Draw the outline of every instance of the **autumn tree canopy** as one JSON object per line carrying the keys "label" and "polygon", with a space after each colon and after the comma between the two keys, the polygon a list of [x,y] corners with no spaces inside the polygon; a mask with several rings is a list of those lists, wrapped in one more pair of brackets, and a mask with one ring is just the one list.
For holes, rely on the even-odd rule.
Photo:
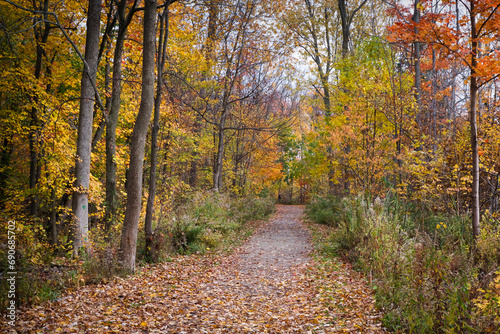
{"label": "autumn tree canopy", "polygon": [[26,244],[25,256],[38,263],[47,252],[92,252],[91,244],[103,239],[117,247],[121,236],[121,253],[128,269],[134,269],[138,234],[145,220],[146,250],[154,245],[155,229],[196,191],[207,190],[241,196],[271,196],[285,203],[305,203],[315,196],[363,193],[384,198],[389,191],[412,203],[424,203],[437,212],[463,214],[471,213],[474,237],[479,236],[481,214],[498,212],[499,138],[498,102],[500,3],[496,0],[446,1],[428,0],[409,3],[363,0],[307,0],[260,2],[247,0],[151,1],[119,1],[87,2],[50,0],[7,0],[0,2],[0,74],[0,202],[3,218],[19,221]]}

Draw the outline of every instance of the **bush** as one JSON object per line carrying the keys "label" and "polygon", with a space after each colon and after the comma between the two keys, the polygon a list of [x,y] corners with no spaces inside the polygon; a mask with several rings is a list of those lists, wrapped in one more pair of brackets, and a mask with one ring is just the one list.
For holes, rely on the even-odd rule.
{"label": "bush", "polygon": [[356,261],[358,256],[358,251],[357,247],[366,240],[369,230],[368,218],[366,208],[366,201],[361,197],[357,197],[355,198],[346,198],[342,200],[342,209],[338,226],[338,233],[335,234],[333,239],[334,247],[341,253],[345,253],[350,261]]}
{"label": "bush", "polygon": [[[59,246],[52,246],[45,240],[36,235],[42,233],[40,226],[33,228],[28,224],[17,221],[16,226],[16,302],[17,306],[57,299],[66,289],[86,284],[106,282],[114,277],[127,274],[121,267],[118,261],[119,241],[119,225],[114,225],[112,232],[94,229],[90,235],[92,254],[82,253],[79,259],[71,259],[71,242],[63,240]],[[222,249],[242,238],[246,222],[254,220],[262,220],[274,211],[274,201],[267,197],[233,198],[227,195],[210,192],[194,193],[188,201],[155,229],[152,242],[152,262],[166,261],[174,253],[187,253],[204,252],[208,249]],[[8,243],[6,238],[8,225],[6,220],[0,227],[0,272],[9,273]],[[5,279],[0,279],[0,306],[5,310],[8,302],[9,282]],[[144,260],[144,252],[145,244],[144,229],[140,227],[137,243],[137,260]],[[62,257],[54,257],[59,253]]]}
{"label": "bush", "polygon": [[209,249],[221,249],[238,239],[242,227],[249,221],[263,219],[273,212],[275,207],[273,199],[256,197],[234,198],[228,195],[210,192],[195,193],[192,199],[182,206],[168,219],[155,229],[153,244],[154,261],[160,261],[168,257],[171,252],[186,254],[197,252],[204,252]]}
{"label": "bush", "polygon": [[323,224],[331,226],[337,226],[341,217],[342,209],[341,200],[337,197],[329,196],[324,198],[318,197],[314,198],[306,207],[305,213],[308,220],[319,224]]}
{"label": "bush", "polygon": [[481,262],[484,272],[491,273],[499,269],[500,263],[500,223],[487,213],[482,217],[481,224],[481,232],[477,242],[477,253],[478,261]]}
{"label": "bush", "polygon": [[270,197],[251,197],[247,198],[241,198],[235,201],[231,209],[230,215],[240,222],[244,222],[257,220],[261,220],[267,217],[275,211],[275,204],[274,200]]}
{"label": "bush", "polygon": [[400,202],[389,194],[384,202],[377,198],[372,204],[363,197],[344,198],[340,202],[341,213],[336,213],[337,227],[328,239],[337,254],[345,256],[367,275],[374,288],[378,306],[385,312],[384,324],[388,329],[408,332],[425,333],[454,333],[487,332],[493,328],[498,328],[500,317],[498,310],[500,305],[499,278],[493,274],[498,271],[500,248],[500,227],[497,221],[484,217],[482,223],[482,233],[477,242],[477,253],[470,252],[473,247],[469,217],[447,216]]}
{"label": "bush", "polygon": [[500,328],[500,270],[495,273],[495,277],[486,290],[480,289],[480,296],[473,301],[475,306],[473,317],[474,317],[474,321],[482,332],[493,332],[499,328]]}

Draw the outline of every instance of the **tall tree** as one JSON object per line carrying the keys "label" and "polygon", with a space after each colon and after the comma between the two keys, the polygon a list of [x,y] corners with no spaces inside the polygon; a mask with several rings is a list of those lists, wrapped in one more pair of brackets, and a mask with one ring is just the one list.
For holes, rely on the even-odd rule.
{"label": "tall tree", "polygon": [[[414,83],[415,89],[415,95],[417,111],[417,115],[416,117],[417,123],[420,127],[422,125],[421,104],[422,91],[421,86],[421,44],[417,37],[413,44],[413,59],[415,75]],[[418,23],[419,25],[421,15],[420,12],[420,0],[414,0],[414,12],[412,18],[412,20],[415,24],[413,29],[416,36],[418,36],[419,32]]]}
{"label": "tall tree", "polygon": [[[339,14],[340,14],[342,30],[342,50],[341,54],[343,59],[347,58],[349,53],[349,49],[351,30],[351,25],[354,18],[356,14],[367,2],[367,0],[363,0],[354,10],[350,11],[348,5],[347,0],[338,0]],[[350,186],[348,169],[350,168],[348,160],[347,161],[343,156],[341,160],[342,164],[342,175],[344,190],[345,193],[348,194],[350,190]],[[350,151],[350,145],[347,141],[343,145],[344,156],[348,156]],[[344,110],[348,108],[345,104],[342,109]],[[348,91],[343,87],[340,88],[346,92]]]}
{"label": "tall tree", "polygon": [[[225,162],[228,158],[224,155],[232,137],[228,136],[234,128],[232,122],[236,117],[237,106],[244,101],[254,101],[265,89],[270,88],[270,79],[272,62],[283,55],[287,38],[276,38],[277,42],[273,40],[273,31],[262,23],[269,18],[270,12],[266,5],[252,1],[213,0],[204,5],[208,11],[203,18],[209,22],[204,25],[207,36],[203,41],[199,53],[204,58],[204,62],[198,62],[196,73],[186,74],[183,65],[172,64],[172,68],[181,68],[178,72],[173,72],[171,76],[174,83],[168,86],[174,89],[173,93],[181,103],[196,112],[200,119],[211,127],[213,142],[213,156],[207,159],[212,166],[212,186],[215,191],[221,191],[224,187]],[[197,80],[187,79],[189,75],[196,76]],[[186,89],[189,93],[179,89],[179,87]],[[252,127],[246,123],[245,127]]]}
{"label": "tall tree", "polygon": [[160,111],[164,86],[163,73],[167,58],[167,49],[169,22],[169,6],[174,1],[167,0],[160,19],[160,31],[158,47],[159,53],[157,59],[157,81],[156,94],[154,104],[154,108],[153,125],[151,133],[150,173],[149,178],[149,190],[146,210],[145,227],[145,256],[147,260],[152,260],[153,223],[154,209],[156,193],[156,184],[158,144],[158,133],[160,126]]}
{"label": "tall tree", "polygon": [[[326,127],[331,127],[333,116],[342,115],[348,106],[344,103],[333,104],[333,97],[337,88],[347,96],[346,83],[349,79],[348,74],[347,58],[352,40],[351,32],[353,23],[367,1],[363,0],[351,3],[351,9],[347,0],[332,1],[328,0],[300,0],[293,3],[286,21],[288,28],[292,30],[299,40],[299,44],[304,52],[305,56],[313,60],[314,64],[313,70],[317,78],[317,83],[312,84],[317,94],[321,97],[323,104],[323,119]],[[342,172],[343,190],[335,186],[337,157],[334,156],[335,147],[326,146],[329,162],[329,184],[330,192],[349,191],[348,162],[346,158],[349,152],[349,143],[342,143],[343,155],[339,157]],[[341,58],[345,62],[340,62]]]}
{"label": "tall tree", "polygon": [[120,250],[120,255],[123,268],[130,271],[135,271],[135,266],[138,228],[141,209],[143,170],[143,165],[147,132],[151,117],[154,105],[155,92],[154,88],[155,80],[156,29],[156,25],[157,15],[156,10],[157,4],[157,0],[146,0],[145,3],[143,27],[143,58],[141,99],[139,111],[134,125],[130,147],[130,155],[129,170],[126,191],[127,189],[127,199],[126,208],[121,237]]}
{"label": "tall tree", "polygon": [[88,196],[90,180],[90,171],[93,117],[94,101],[95,94],[93,86],[97,73],[100,33],[101,5],[101,0],[90,0],[88,8],[87,29],[85,51],[86,66],[84,66],[81,83],[81,93],[79,117],[77,147],[75,169],[75,179],[72,204],[74,219],[74,255],[78,255],[79,248],[83,247],[87,248],[91,247],[88,241]]}
{"label": "tall tree", "polygon": [[303,0],[295,3],[285,21],[288,28],[292,30],[299,40],[299,47],[314,61],[320,85],[320,87],[314,86],[315,90],[321,97],[323,101],[325,117],[328,117],[332,115],[331,100],[332,90],[330,82],[330,77],[334,69],[333,65],[336,51],[335,46],[336,33],[335,26],[335,12],[331,3],[327,1],[319,3],[314,2],[311,0]]}
{"label": "tall tree", "polygon": [[113,61],[113,66],[111,102],[106,130],[106,206],[105,211],[106,229],[110,229],[115,223],[117,211],[116,186],[117,181],[116,172],[117,167],[116,158],[116,132],[119,114],[121,106],[122,76],[122,61],[124,50],[124,42],[127,36],[127,31],[137,7],[137,0],[134,0],[127,12],[127,5],[131,2],[124,0],[119,1],[114,1],[117,3],[118,33],[116,39]]}
{"label": "tall tree", "polygon": [[[207,33],[203,48],[203,55],[206,68],[205,69],[202,74],[201,81],[205,81],[208,80],[208,76],[213,62],[215,58],[214,52],[214,44],[217,36],[217,21],[219,14],[219,4],[220,0],[206,0],[203,4],[208,11]],[[198,179],[198,171],[199,155],[198,150],[194,149],[192,153],[192,158],[189,176],[189,184],[192,188],[196,187]],[[201,116],[197,115],[194,121],[193,128],[193,132],[195,136],[195,141],[198,141],[202,130],[203,121]],[[207,94],[206,89],[201,88],[200,96],[205,97]]]}
{"label": "tall tree", "polygon": [[[477,238],[480,232],[480,162],[478,138],[478,95],[479,89],[500,75],[500,55],[495,50],[496,46],[495,42],[500,36],[498,27],[500,26],[500,0],[470,0],[462,3],[465,14],[455,8],[451,7],[439,13],[430,13],[420,18],[419,22],[414,22],[410,25],[400,22],[402,40],[410,38],[424,42],[433,48],[437,48],[450,59],[456,60],[466,66],[469,70],[468,84],[469,102],[468,118],[470,130],[471,159],[472,163],[471,173],[472,177],[471,191],[472,228],[474,237]],[[454,25],[457,16],[459,16],[460,25]]]}
{"label": "tall tree", "polygon": [[[38,111],[39,100],[38,96],[34,93],[34,102],[30,114],[30,128],[29,139],[30,161],[30,170],[29,187],[33,194],[31,193],[30,214],[36,218],[38,209],[39,204],[35,189],[40,177],[40,138],[39,109]],[[44,13],[33,18],[34,23],[33,27],[36,44],[36,59],[34,71],[35,80],[40,80],[42,75],[43,62],[46,55],[45,45],[47,43],[51,28],[52,28],[48,20],[48,16],[47,12],[49,7],[49,0],[33,1],[34,9]]]}

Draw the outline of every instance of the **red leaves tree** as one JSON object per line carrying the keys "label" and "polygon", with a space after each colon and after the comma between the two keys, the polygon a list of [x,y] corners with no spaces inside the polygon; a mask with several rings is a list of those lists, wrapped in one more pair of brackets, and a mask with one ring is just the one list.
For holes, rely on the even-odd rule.
{"label": "red leaves tree", "polygon": [[393,40],[408,44],[416,41],[427,45],[433,50],[439,50],[444,58],[450,62],[450,66],[454,63],[462,63],[469,71],[468,83],[469,101],[468,115],[470,130],[470,138],[472,161],[472,184],[471,201],[473,234],[475,238],[480,234],[480,206],[479,179],[480,165],[478,150],[477,98],[479,89],[486,84],[500,75],[500,54],[497,50],[500,24],[500,0],[470,0],[457,3],[453,1],[441,1],[442,9],[439,13],[428,9],[437,4],[429,1],[421,2],[422,15],[419,20],[410,20],[403,9],[397,11],[397,22],[391,27]]}

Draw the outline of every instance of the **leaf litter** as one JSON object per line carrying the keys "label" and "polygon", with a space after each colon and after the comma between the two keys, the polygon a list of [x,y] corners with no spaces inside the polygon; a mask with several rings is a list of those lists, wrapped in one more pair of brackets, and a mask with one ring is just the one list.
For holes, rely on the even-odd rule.
{"label": "leaf litter", "polygon": [[4,323],[0,329],[23,333],[261,333],[384,333],[380,321],[380,315],[375,308],[372,293],[362,276],[337,259],[327,259],[310,255],[313,251],[309,233],[300,219],[303,212],[303,206],[279,206],[274,218],[263,224],[246,243],[229,255],[219,252],[175,257],[171,262],[142,267],[138,274],[125,278],[116,278],[111,283],[86,286],[55,301],[20,310],[14,331]]}

